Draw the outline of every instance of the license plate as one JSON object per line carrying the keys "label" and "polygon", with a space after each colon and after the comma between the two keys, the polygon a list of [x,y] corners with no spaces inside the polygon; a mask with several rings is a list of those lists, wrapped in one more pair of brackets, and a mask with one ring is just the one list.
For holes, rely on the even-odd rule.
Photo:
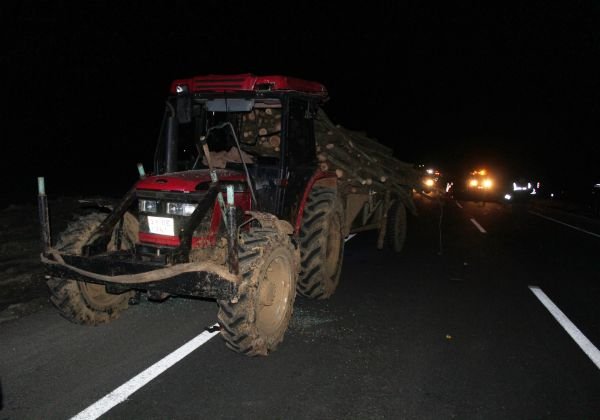
{"label": "license plate", "polygon": [[172,218],[148,216],[148,222],[150,233],[170,236],[174,236],[174,222]]}

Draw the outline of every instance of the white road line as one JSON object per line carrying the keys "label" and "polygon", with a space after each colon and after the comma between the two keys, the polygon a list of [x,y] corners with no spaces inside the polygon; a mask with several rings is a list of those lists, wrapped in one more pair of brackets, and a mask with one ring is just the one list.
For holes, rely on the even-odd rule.
{"label": "white road line", "polygon": [[464,207],[457,201],[455,201],[456,205],[460,208],[462,209]]}
{"label": "white road line", "polygon": [[219,333],[218,331],[213,332],[205,331],[148,368],[84,410],[70,420],[78,420],[82,419],[91,420],[96,419],[117,405],[121,403],[134,393],[172,366],[184,358]]}
{"label": "white road line", "polygon": [[487,231],[473,218],[470,219],[470,220],[477,228],[481,233],[487,233]]}
{"label": "white road line", "polygon": [[534,294],[577,344],[600,370],[600,351],[594,345],[566,316],[550,299],[538,286],[529,286],[529,288]]}
{"label": "white road line", "polygon": [[592,236],[600,238],[600,234],[597,234],[583,229],[576,226],[572,225],[566,223],[550,217],[541,214],[534,211],[529,211],[529,214],[530,213],[537,216],[554,222],[571,228],[578,231],[585,233]]}

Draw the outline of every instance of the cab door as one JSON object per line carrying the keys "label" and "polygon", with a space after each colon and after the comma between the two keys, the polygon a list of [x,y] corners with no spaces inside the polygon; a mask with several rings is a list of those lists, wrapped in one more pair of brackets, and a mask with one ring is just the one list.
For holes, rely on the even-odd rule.
{"label": "cab door", "polygon": [[279,212],[280,217],[289,221],[294,221],[294,217],[297,213],[297,207],[301,200],[306,186],[309,180],[314,174],[317,168],[316,149],[314,127],[314,120],[316,113],[316,105],[305,98],[289,97],[285,104],[284,133],[283,146],[284,162],[282,178],[282,205]]}

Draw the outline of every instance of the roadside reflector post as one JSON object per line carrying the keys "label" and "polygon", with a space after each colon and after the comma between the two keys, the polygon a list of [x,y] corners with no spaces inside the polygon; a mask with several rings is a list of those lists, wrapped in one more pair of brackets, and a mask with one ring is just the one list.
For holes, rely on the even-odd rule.
{"label": "roadside reflector post", "polygon": [[142,163],[138,163],[137,166],[138,171],[140,179],[144,179],[146,176],[146,175],[144,167]]}
{"label": "roadside reflector post", "polygon": [[46,192],[45,191],[45,182],[44,177],[37,177],[38,185],[38,214],[40,223],[41,243],[43,252],[46,253],[51,245],[51,240],[49,220],[49,216]]}

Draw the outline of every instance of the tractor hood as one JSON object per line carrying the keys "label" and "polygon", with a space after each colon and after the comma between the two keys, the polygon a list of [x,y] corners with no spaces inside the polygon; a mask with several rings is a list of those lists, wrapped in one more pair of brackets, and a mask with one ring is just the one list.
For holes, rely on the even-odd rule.
{"label": "tractor hood", "polygon": [[[136,189],[141,190],[169,191],[178,192],[192,192],[207,189],[211,181],[209,169],[203,169],[197,170],[180,172],[168,173],[160,175],[147,177],[139,181],[136,186]],[[244,174],[240,172],[222,169],[218,169],[216,172],[219,180],[223,182],[242,181],[246,180]]]}

